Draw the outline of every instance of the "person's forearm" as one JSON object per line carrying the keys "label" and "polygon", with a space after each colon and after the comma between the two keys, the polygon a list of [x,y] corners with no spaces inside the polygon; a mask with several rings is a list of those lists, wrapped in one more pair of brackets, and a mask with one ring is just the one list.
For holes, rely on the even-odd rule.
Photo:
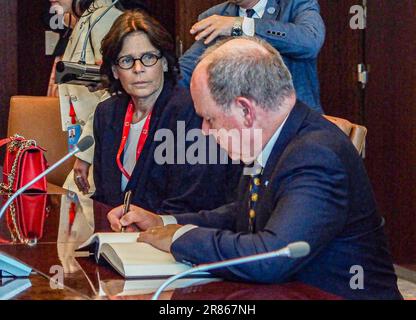
{"label": "person's forearm", "polygon": [[277,22],[273,20],[269,20],[255,19],[255,23],[256,35],[267,41],[283,55],[294,58],[301,59],[309,59],[316,58],[323,44],[325,36],[325,27],[320,17],[316,17],[314,23],[307,21],[300,21],[293,23],[287,23]]}

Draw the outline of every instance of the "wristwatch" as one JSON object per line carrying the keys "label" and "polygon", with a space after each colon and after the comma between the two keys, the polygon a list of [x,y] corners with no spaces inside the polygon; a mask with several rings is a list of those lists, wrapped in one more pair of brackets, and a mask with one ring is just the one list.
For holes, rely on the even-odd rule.
{"label": "wristwatch", "polygon": [[231,36],[241,36],[243,35],[242,26],[242,19],[239,17],[236,18],[231,31]]}

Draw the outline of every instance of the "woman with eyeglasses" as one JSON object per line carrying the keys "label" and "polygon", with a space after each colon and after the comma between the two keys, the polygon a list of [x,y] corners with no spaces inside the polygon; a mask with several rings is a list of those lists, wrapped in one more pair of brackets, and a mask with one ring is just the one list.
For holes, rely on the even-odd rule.
{"label": "woman with eyeglasses", "polygon": [[[85,61],[88,64],[100,65],[102,60],[101,51],[101,41],[108,32],[116,18],[121,15],[124,10],[131,9],[148,10],[141,0],[120,0],[116,3],[112,0],[49,0],[51,6],[57,14],[70,14],[75,18],[76,22],[62,58],[62,61],[79,62],[83,53],[83,47],[86,42]],[[80,85],[60,84],[58,88],[60,103],[62,128],[64,131],[82,133],[82,136],[92,135],[93,127],[92,121],[94,112],[98,103],[108,98],[108,93],[104,90],[96,90],[92,93],[87,87]],[[68,176],[63,187],[73,191],[79,190],[85,193],[94,192],[92,173],[90,175],[90,167],[93,160],[93,148],[77,154],[73,170]],[[69,144],[76,143],[76,139],[69,137]],[[88,29],[96,22],[89,36]],[[50,22],[56,24],[56,19]],[[109,7],[115,3],[114,7]]]}
{"label": "woman with eyeglasses", "polygon": [[[154,19],[148,15],[137,11],[127,11],[117,19],[102,43],[103,64],[100,71],[106,79],[111,98],[99,104],[95,112],[94,123],[95,152],[94,159],[94,181],[97,189],[92,198],[113,206],[122,205],[125,191],[133,191],[133,204],[162,213],[180,213],[212,208],[227,203],[230,198],[230,190],[234,190],[240,173],[240,167],[232,164],[217,164],[189,163],[189,157],[182,162],[177,160],[186,154],[186,149],[192,142],[182,141],[180,137],[174,141],[168,140],[167,135],[176,138],[181,131],[185,135],[193,129],[199,134],[199,142],[203,141],[208,149],[208,137],[203,136],[201,130],[202,119],[196,115],[188,89],[176,87],[177,69],[173,40],[169,33]],[[219,154],[219,149],[214,142],[209,150]],[[164,146],[175,153],[167,155],[162,151]],[[164,163],[163,158],[173,160],[173,163]]]}

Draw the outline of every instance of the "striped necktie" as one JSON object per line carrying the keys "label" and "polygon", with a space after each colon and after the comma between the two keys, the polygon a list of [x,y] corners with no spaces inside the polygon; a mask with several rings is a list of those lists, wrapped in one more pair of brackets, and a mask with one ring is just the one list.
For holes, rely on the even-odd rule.
{"label": "striped necktie", "polygon": [[247,9],[246,11],[246,15],[248,18],[252,18],[256,12],[255,11],[254,9]]}
{"label": "striped necktie", "polygon": [[260,188],[261,182],[261,176],[264,170],[260,167],[254,168],[254,172],[251,176],[249,194],[249,232],[253,233],[254,231],[254,226],[256,215],[256,207],[258,200],[258,193]]}

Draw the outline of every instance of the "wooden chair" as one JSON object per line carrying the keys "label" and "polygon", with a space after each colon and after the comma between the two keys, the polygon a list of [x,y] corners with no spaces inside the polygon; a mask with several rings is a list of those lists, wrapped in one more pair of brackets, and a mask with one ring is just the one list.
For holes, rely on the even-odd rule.
{"label": "wooden chair", "polygon": [[[67,136],[61,127],[61,121],[59,103],[59,99],[54,97],[30,96],[12,96],[10,103],[10,107],[8,127],[8,137],[17,133],[28,139],[34,139],[42,147],[46,149],[45,155],[49,165],[54,163],[68,153],[67,140]],[[50,173],[47,177],[49,191],[61,190],[54,186],[62,186],[73,165],[74,159],[68,161]]]}
{"label": "wooden chair", "polygon": [[325,115],[323,116],[336,125],[349,137],[351,141],[358,151],[360,155],[364,158],[365,156],[365,144],[367,131],[366,127],[356,124],[352,123],[346,119]]}

